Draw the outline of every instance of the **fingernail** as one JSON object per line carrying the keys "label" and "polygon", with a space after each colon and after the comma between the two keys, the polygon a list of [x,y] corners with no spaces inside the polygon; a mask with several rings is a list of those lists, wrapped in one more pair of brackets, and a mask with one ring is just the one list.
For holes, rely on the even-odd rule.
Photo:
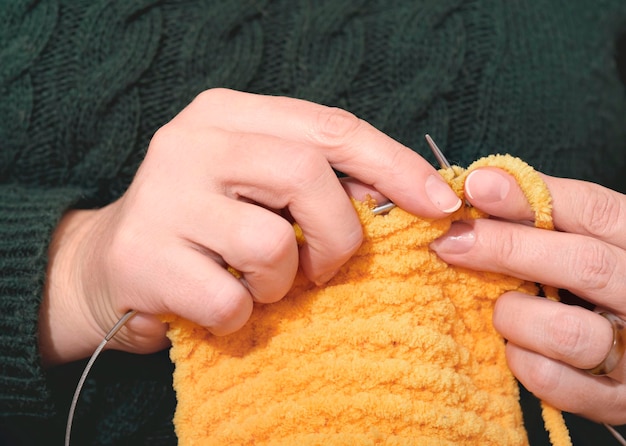
{"label": "fingernail", "polygon": [[486,169],[479,169],[470,173],[466,179],[465,184],[465,191],[469,198],[473,200],[479,200],[485,203],[493,203],[503,201],[506,197],[510,188],[510,184],[509,180],[497,171]]}
{"label": "fingernail", "polygon": [[430,175],[427,180],[425,186],[426,193],[431,202],[444,213],[452,213],[459,209],[462,203],[458,196],[453,192],[449,185],[445,182],[441,176],[437,175]]}
{"label": "fingernail", "polygon": [[431,249],[438,253],[461,254],[470,250],[475,242],[475,234],[473,228],[469,224],[462,222],[454,222],[451,226],[449,231],[443,236],[434,241],[430,245]]}

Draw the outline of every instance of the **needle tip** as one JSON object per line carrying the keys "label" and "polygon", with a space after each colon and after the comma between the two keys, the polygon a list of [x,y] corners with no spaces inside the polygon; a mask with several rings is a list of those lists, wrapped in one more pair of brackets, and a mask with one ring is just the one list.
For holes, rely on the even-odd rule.
{"label": "needle tip", "polygon": [[425,138],[431,149],[436,159],[442,168],[449,168],[452,167],[441,151],[429,134],[425,134]]}

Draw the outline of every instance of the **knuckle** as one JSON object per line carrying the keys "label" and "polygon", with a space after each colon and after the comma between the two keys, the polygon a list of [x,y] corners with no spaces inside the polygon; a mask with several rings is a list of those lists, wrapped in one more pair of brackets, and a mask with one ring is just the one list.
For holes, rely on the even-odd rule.
{"label": "knuckle", "polygon": [[356,133],[361,126],[363,122],[353,114],[343,109],[331,107],[324,107],[318,114],[313,126],[310,137],[314,142],[323,146],[331,147],[335,147],[343,145]]}
{"label": "knuckle", "polygon": [[622,220],[623,212],[622,204],[617,195],[597,185],[597,187],[592,187],[590,194],[582,194],[583,206],[584,211],[580,213],[583,226],[590,235],[601,238],[607,238],[613,235],[618,228],[619,224]]}
{"label": "knuckle", "polygon": [[[253,225],[242,229],[239,238],[245,241],[248,247],[236,266],[246,272],[263,271],[280,266],[293,255],[297,250],[295,232],[292,226],[285,220],[273,214],[268,214],[257,218]],[[261,227],[262,232],[258,231]]]}
{"label": "knuckle", "polygon": [[196,95],[191,104],[203,106],[210,106],[221,103],[228,100],[230,95],[234,93],[233,91],[225,88],[212,88],[203,91]]}
{"label": "knuckle", "polygon": [[405,168],[407,163],[406,152],[400,149],[399,151],[395,141],[391,139],[387,139],[378,144],[379,149],[376,154],[377,156],[374,163],[377,167],[379,171],[386,172],[401,172],[403,168]]}
{"label": "knuckle", "polygon": [[515,231],[505,230],[501,230],[494,237],[489,237],[490,243],[489,249],[495,256],[495,261],[498,266],[506,268],[518,256],[523,243],[523,242]]}
{"label": "knuckle", "polygon": [[614,276],[617,263],[614,253],[603,244],[592,239],[588,239],[585,243],[578,244],[570,250],[569,259],[570,266],[569,269],[578,282],[578,288],[587,291],[600,291],[605,290],[610,287]]}
{"label": "knuckle", "polygon": [[190,142],[189,135],[189,129],[186,122],[177,118],[176,118],[158,129],[151,138],[146,157],[149,160],[156,156],[158,158],[163,157],[167,157],[172,155],[179,156],[178,150],[182,148],[186,150],[193,146]]}
{"label": "knuckle", "polygon": [[[311,150],[303,149],[286,155],[284,166],[289,165],[288,172],[282,173],[282,181],[288,185],[292,185],[293,189],[293,193],[298,194],[303,190],[311,192],[323,187],[329,181],[338,181],[327,160],[321,153],[316,150]],[[291,159],[288,158],[291,154]]]}
{"label": "knuckle", "polygon": [[587,335],[589,331],[588,327],[584,326],[582,319],[565,312],[561,311],[555,313],[548,323],[545,334],[545,340],[548,355],[557,359],[572,359],[587,351],[589,346],[589,339]]}
{"label": "knuckle", "polygon": [[149,152],[159,151],[166,148],[171,147],[172,142],[176,141],[178,133],[176,125],[172,121],[157,130],[152,137],[149,148]]}
{"label": "knuckle", "polygon": [[211,315],[208,325],[217,334],[225,334],[234,331],[243,325],[248,319],[251,313],[251,299],[246,293],[236,292],[240,289],[243,290],[243,287],[238,287],[234,289],[225,282],[224,286],[216,292],[212,300],[210,309]]}
{"label": "knuckle", "polygon": [[271,230],[267,232],[264,236],[258,239],[255,251],[255,255],[253,261],[258,265],[265,267],[273,267],[278,264],[280,264],[286,259],[296,250],[296,241],[294,229],[286,220],[282,220],[273,224]]}
{"label": "knuckle", "polygon": [[322,175],[329,170],[329,165],[327,160],[316,150],[304,149],[294,154],[293,166],[294,174],[299,180],[308,179],[315,179]]}
{"label": "knuckle", "polygon": [[318,264],[318,272],[315,279],[324,282],[337,273],[338,269],[347,262],[362,244],[363,236],[363,232],[359,224],[359,230],[354,231],[350,231],[338,238],[337,237],[330,239],[318,244],[314,247],[310,245],[315,251],[319,259]]}
{"label": "knuckle", "polygon": [[527,376],[523,383],[527,389],[541,398],[552,393],[559,385],[561,381],[561,373],[562,371],[560,363],[543,356],[538,356],[533,360],[532,367],[527,367]]}

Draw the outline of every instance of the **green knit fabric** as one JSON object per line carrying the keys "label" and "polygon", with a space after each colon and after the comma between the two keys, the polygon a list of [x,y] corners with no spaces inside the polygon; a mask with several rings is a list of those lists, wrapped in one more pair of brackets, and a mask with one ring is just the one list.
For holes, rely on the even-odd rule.
{"label": "green knit fabric", "polygon": [[76,199],[76,191],[69,189],[31,191],[27,189],[4,185],[0,189],[0,226],[2,233],[0,240],[0,267],[2,274],[0,281],[2,318],[0,316],[0,351],[2,355],[1,369],[3,373],[0,377],[3,398],[10,399],[14,413],[30,413],[34,407],[44,411],[48,408],[41,396],[46,394],[45,383],[39,370],[31,366],[38,361],[36,326],[30,322],[36,320],[43,282],[47,245],[46,241],[57,222],[62,211]]}
{"label": "green knit fabric", "polygon": [[[100,207],[118,198],[130,183],[153,134],[201,91],[213,87],[227,87],[250,92],[287,95],[345,108],[429,158],[422,136],[430,132],[452,162],[464,165],[483,155],[504,150],[522,158],[546,173],[591,180],[618,188],[626,186],[626,2],[622,0],[230,0],[2,0],[0,10],[0,427],[27,436],[26,444],[58,443],[80,363],[47,372],[40,368],[37,349],[37,316],[45,271],[48,240],[63,211],[71,207]],[[165,353],[145,358],[107,353],[96,367],[79,406],[75,430],[76,444],[173,444],[171,370]],[[133,367],[146,360],[152,367]]]}

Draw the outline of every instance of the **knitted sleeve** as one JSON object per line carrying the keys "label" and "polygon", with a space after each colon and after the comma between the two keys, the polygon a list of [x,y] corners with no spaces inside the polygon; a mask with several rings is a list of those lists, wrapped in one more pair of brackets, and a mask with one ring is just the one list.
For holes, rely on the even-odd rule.
{"label": "knitted sleeve", "polygon": [[40,365],[37,339],[38,323],[38,309],[42,294],[49,239],[63,211],[81,195],[79,190],[70,188],[45,190],[5,184],[0,186],[0,404],[0,416],[35,414],[44,417],[50,414],[51,409],[44,371]]}
{"label": "knitted sleeve", "polygon": [[[206,46],[205,41],[223,50],[222,60],[237,52],[217,38],[197,33],[233,25],[223,17],[229,10],[236,18],[240,8],[223,1],[223,13],[208,17],[206,27],[188,24],[208,7],[200,2],[191,2],[184,7],[157,0],[18,0],[0,3],[0,444],[11,444],[14,437],[18,444],[61,444],[69,403],[84,362],[43,370],[38,349],[38,315],[44,287],[49,240],[63,213],[70,208],[96,208],[115,201],[130,184],[154,131],[166,123],[199,91],[209,87],[202,72],[194,69],[199,54],[215,57],[218,52]],[[107,351],[99,360],[86,383],[75,418],[72,444],[176,444],[171,419],[174,401],[171,379],[172,372],[167,352],[152,356],[114,355]],[[236,57],[220,76],[212,80],[221,85],[235,71],[241,71],[245,79],[232,86],[241,88],[255,70],[243,70]],[[245,28],[246,41],[257,41],[258,26]]]}

